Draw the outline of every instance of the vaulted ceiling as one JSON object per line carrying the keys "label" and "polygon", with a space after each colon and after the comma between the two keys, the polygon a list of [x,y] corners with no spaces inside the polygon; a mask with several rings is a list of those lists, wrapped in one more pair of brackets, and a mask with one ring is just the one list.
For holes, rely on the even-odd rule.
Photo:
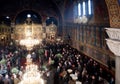
{"label": "vaulted ceiling", "polygon": [[14,17],[19,13],[24,10],[33,10],[37,12],[43,16],[52,16],[52,15],[57,17],[57,16],[61,17],[61,11],[64,9],[62,9],[64,5],[67,0],[0,0],[0,16],[4,15],[7,16],[9,15],[10,16],[13,18]]}
{"label": "vaulted ceiling", "polygon": [[[63,24],[62,21],[63,21],[64,11],[66,8],[70,8],[65,6],[68,5],[70,5],[74,1],[76,0],[0,0],[0,17],[9,16],[12,22],[16,22],[16,19],[18,15],[24,11],[28,11],[31,10],[39,14],[42,18],[42,22],[45,22],[48,16],[49,17],[55,17],[57,19],[59,26]],[[63,29],[59,28],[61,32],[61,30]]]}

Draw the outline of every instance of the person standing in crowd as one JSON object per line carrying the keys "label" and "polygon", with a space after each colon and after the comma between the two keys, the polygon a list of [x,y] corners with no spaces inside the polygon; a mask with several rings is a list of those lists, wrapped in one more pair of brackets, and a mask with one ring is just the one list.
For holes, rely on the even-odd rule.
{"label": "person standing in crowd", "polygon": [[0,74],[0,84],[4,84],[3,77],[4,76]]}

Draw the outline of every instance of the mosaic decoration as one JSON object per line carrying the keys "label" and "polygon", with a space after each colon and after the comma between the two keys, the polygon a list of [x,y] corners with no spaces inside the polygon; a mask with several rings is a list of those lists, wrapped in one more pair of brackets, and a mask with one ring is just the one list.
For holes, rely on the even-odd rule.
{"label": "mosaic decoration", "polygon": [[108,8],[110,21],[110,26],[113,27],[118,27],[119,29],[120,25],[120,7],[118,1],[119,0],[105,0]]}

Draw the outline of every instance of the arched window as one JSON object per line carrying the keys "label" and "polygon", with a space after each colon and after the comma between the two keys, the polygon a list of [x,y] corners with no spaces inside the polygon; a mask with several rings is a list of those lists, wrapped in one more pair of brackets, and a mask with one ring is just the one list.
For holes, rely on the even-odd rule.
{"label": "arched window", "polygon": [[91,0],[88,0],[88,14],[91,15],[92,13],[92,7]]}
{"label": "arched window", "polygon": [[82,4],[83,15],[86,15],[86,4],[84,0]]}
{"label": "arched window", "polygon": [[81,16],[82,14],[81,8],[81,4],[79,2],[78,5],[78,16]]}
{"label": "arched window", "polygon": [[[75,6],[74,12],[75,12],[74,15],[75,14],[75,17],[77,17],[82,16],[87,16],[85,17],[90,16],[93,14],[93,6],[92,2],[94,1],[91,0],[84,0],[77,2],[77,9],[76,8]],[[76,15],[77,14],[75,13],[79,13],[77,15],[77,16]],[[76,12],[76,9],[78,11]],[[75,5],[76,7],[76,4]]]}

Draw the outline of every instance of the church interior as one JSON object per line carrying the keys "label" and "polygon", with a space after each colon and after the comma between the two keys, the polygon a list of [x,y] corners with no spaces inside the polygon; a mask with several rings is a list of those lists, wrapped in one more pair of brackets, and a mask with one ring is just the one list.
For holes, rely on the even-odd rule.
{"label": "church interior", "polygon": [[0,84],[120,84],[120,51],[120,0],[0,0]]}

